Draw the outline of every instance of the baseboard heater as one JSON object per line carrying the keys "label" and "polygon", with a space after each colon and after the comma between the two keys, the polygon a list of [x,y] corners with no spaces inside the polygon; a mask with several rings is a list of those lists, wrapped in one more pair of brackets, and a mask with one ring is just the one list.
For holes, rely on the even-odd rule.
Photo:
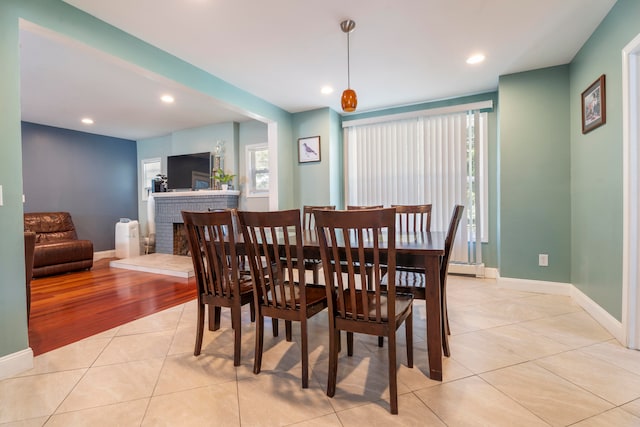
{"label": "baseboard heater", "polygon": [[484,264],[467,264],[451,262],[449,266],[448,272],[449,274],[464,275],[478,277],[485,277],[485,268]]}

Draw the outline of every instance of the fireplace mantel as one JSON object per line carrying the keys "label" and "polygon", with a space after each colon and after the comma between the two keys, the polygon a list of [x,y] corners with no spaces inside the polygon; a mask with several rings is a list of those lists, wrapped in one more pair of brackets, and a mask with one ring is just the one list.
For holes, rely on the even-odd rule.
{"label": "fireplace mantel", "polygon": [[156,243],[156,252],[160,253],[173,254],[173,236],[174,224],[182,224],[183,220],[180,212],[184,210],[191,211],[206,211],[210,209],[238,208],[239,191],[229,190],[201,190],[199,191],[168,192],[158,193],[153,193],[155,205]]}

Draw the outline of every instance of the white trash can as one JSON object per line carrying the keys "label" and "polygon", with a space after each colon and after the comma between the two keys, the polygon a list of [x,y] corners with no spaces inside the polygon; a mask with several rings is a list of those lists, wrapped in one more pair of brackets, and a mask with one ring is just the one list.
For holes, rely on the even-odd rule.
{"label": "white trash can", "polygon": [[139,224],[137,220],[131,220],[124,218],[117,223],[116,222],[115,233],[115,254],[116,258],[126,258],[135,257],[140,255],[140,245]]}

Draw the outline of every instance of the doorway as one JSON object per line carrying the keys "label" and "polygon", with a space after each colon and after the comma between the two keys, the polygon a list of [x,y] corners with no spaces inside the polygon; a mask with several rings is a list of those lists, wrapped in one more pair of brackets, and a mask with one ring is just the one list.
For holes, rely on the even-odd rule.
{"label": "doorway", "polygon": [[623,50],[622,82],[623,116],[623,198],[624,202],[623,215],[623,292],[622,323],[624,331],[624,345],[632,349],[640,349],[640,315],[638,311],[640,307],[640,206],[640,137],[640,33]]}

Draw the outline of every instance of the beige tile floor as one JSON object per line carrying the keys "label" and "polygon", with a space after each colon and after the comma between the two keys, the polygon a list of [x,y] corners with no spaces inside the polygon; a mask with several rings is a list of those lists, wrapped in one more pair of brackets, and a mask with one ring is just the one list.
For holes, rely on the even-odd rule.
{"label": "beige tile floor", "polygon": [[249,321],[248,309],[243,313],[242,366],[234,368],[232,361],[233,346],[228,311],[224,310],[221,330],[205,333],[203,352],[198,358],[193,356],[196,311],[194,301],[147,317],[35,358],[35,369],[0,382],[0,425],[22,426],[302,426],[550,426],[640,426],[640,352],[625,349],[568,297],[535,294],[499,288],[494,281],[451,276],[449,282],[452,357],[444,359],[444,382],[428,379],[423,302],[417,300],[414,315],[415,368],[406,368],[403,330],[399,331],[399,415],[391,416],[388,411],[387,349],[378,349],[375,338],[357,337],[354,357],[340,356],[337,392],[334,398],[326,397],[327,353],[326,314],[319,314],[310,323],[310,388],[303,390],[300,384],[299,334],[290,342],[266,334],[262,373],[252,374],[254,327]]}

